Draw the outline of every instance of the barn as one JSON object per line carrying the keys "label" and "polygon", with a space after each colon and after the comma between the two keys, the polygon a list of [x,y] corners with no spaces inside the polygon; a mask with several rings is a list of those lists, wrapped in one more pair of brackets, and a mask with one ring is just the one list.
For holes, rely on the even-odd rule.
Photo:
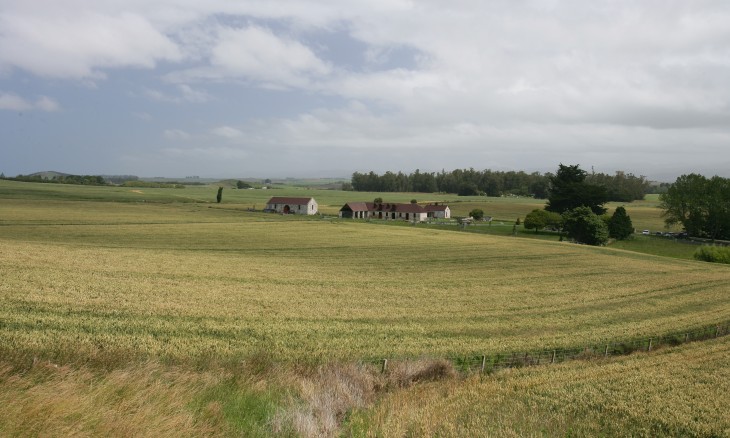
{"label": "barn", "polygon": [[357,202],[351,202],[346,204],[339,210],[339,218],[366,219],[387,219],[394,220],[396,219],[421,222],[427,220],[427,212],[419,204],[389,203]]}
{"label": "barn", "polygon": [[273,197],[267,202],[265,210],[266,211],[274,212],[284,214],[292,214],[313,215],[318,213],[318,205],[314,198],[296,197]]}

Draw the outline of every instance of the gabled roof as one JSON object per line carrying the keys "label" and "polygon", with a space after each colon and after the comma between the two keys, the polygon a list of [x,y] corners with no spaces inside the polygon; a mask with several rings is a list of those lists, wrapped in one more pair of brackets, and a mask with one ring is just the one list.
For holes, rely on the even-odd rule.
{"label": "gabled roof", "polygon": [[346,207],[353,211],[385,212],[414,213],[422,213],[427,212],[419,204],[391,203],[384,203],[362,202],[351,202],[344,205],[341,210],[345,210]]}
{"label": "gabled roof", "polygon": [[272,197],[266,204],[286,204],[301,205],[305,205],[309,203],[314,198],[308,197]]}
{"label": "gabled roof", "polygon": [[425,211],[429,212],[440,211],[446,211],[447,208],[448,210],[448,206],[444,204],[440,205],[436,204],[429,204],[423,207]]}
{"label": "gabled roof", "polygon": [[368,204],[369,203],[363,202],[349,202],[351,203],[346,203],[341,209],[341,211],[345,209],[347,206],[350,210],[355,211],[369,211]]}
{"label": "gabled roof", "polygon": [[419,205],[414,203],[411,203],[407,204],[395,204],[395,212],[414,213],[423,213],[426,211]]}

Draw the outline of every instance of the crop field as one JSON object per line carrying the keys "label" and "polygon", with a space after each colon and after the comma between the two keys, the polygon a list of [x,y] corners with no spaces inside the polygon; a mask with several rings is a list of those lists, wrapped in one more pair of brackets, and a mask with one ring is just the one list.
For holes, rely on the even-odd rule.
{"label": "crop field", "polygon": [[[391,226],[334,219],[291,217],[247,211],[253,202],[259,205],[267,199],[244,199],[244,190],[224,192],[224,204],[192,201],[215,193],[215,188],[151,189],[149,199],[133,201],[128,189],[51,186],[0,181],[0,380],[12,381],[14,369],[25,369],[36,363],[68,364],[74,370],[124,370],[140,379],[134,364],[162,363],[160,374],[175,373],[216,385],[239,364],[262,356],[285,367],[404,358],[441,358],[581,345],[650,336],[723,322],[730,319],[729,266],[666,258],[617,249],[435,229],[418,226]],[[494,201],[504,212],[526,207],[525,200]],[[169,371],[168,367],[191,367],[217,377],[189,377],[186,371]],[[352,194],[334,192],[330,202]],[[175,199],[179,191],[187,193],[188,201]]]}
{"label": "crop field", "polygon": [[594,362],[576,361],[555,366],[518,369],[485,378],[474,377],[465,381],[437,382],[390,394],[372,408],[358,412],[351,418],[346,432],[356,436],[371,434],[375,436],[430,436],[451,437],[474,436],[634,436],[651,437],[674,436],[680,437],[695,436],[719,437],[730,435],[730,413],[727,409],[730,390],[730,340],[726,337],[705,343],[695,343],[672,349],[662,350],[651,355],[642,354]]}

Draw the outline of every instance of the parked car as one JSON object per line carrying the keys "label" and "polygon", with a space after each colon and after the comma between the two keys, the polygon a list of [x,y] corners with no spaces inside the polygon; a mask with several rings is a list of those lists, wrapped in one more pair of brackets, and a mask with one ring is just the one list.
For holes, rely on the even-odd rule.
{"label": "parked car", "polygon": [[649,235],[650,233],[650,231],[648,230],[643,230],[642,233],[644,235]]}

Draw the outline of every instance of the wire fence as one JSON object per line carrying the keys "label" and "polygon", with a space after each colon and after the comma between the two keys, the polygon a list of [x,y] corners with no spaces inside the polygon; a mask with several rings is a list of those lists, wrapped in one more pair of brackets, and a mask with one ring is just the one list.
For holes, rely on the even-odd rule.
{"label": "wire fence", "polygon": [[[446,358],[458,370],[465,373],[472,373],[476,372],[488,374],[503,369],[559,363],[571,360],[626,355],[640,351],[649,352],[660,347],[675,346],[685,343],[711,339],[730,334],[730,320],[719,324],[708,325],[697,329],[672,332],[660,336],[636,338],[622,341],[615,341],[603,342],[577,347],[544,349],[522,352],[506,352],[480,355],[452,356]],[[361,362],[379,366],[382,372],[387,372],[389,359],[370,359]]]}

